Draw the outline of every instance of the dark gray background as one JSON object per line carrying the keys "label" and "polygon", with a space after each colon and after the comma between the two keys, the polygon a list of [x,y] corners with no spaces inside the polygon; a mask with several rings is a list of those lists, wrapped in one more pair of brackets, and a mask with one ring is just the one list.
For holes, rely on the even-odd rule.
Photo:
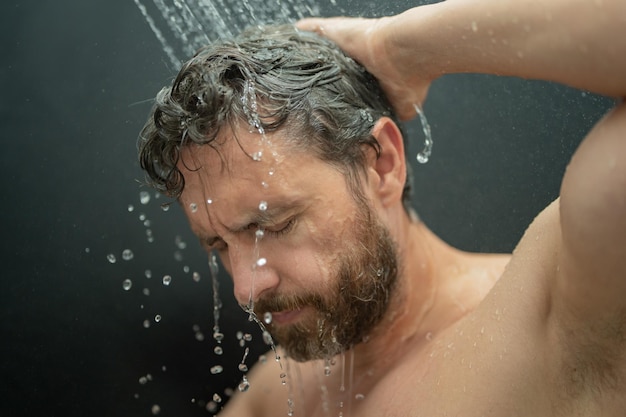
{"label": "dark gray background", "polygon": [[[161,47],[131,0],[106,1],[3,1],[1,14],[2,48],[0,70],[2,269],[0,296],[0,416],[150,416],[153,403],[161,406],[161,416],[208,415],[202,404],[242,378],[236,366],[244,354],[236,335],[237,330],[253,334],[251,364],[266,347],[260,342],[260,333],[233,303],[229,281],[222,278],[221,289],[225,305],[220,322],[226,334],[224,359],[214,355],[210,336],[213,323],[211,283],[205,259],[176,207],[164,214],[154,196],[147,206],[139,203],[140,174],[136,161],[136,139],[157,90],[174,76]],[[558,194],[559,182],[570,155],[591,126],[611,104],[609,100],[548,83],[472,75],[456,75],[436,81],[425,108],[436,140],[432,160],[425,166],[415,166],[416,187],[415,204],[424,221],[451,244],[472,251],[511,251],[534,216]],[[409,130],[412,137],[411,161],[421,146],[420,126],[412,123]],[[370,13],[373,2],[350,2],[352,14]],[[141,213],[150,219],[155,241],[148,244]],[[214,365],[222,363],[226,372],[214,377],[208,370]],[[130,261],[121,261],[121,252],[130,247],[136,256]],[[395,13],[410,5],[397,4],[378,13]],[[160,283],[164,273],[174,276],[169,288]],[[198,325],[207,339],[198,342],[193,325]],[[133,280],[131,291],[121,289],[125,277]],[[142,386],[138,378],[151,373],[153,380]],[[111,265],[105,256],[113,252],[119,260]],[[201,273],[200,283],[191,279],[191,270]],[[188,244],[185,250],[176,246],[177,237]],[[143,328],[145,318],[153,321],[150,329]],[[144,276],[145,268],[154,272],[151,280]],[[164,318],[157,324],[152,319],[158,313]]]}

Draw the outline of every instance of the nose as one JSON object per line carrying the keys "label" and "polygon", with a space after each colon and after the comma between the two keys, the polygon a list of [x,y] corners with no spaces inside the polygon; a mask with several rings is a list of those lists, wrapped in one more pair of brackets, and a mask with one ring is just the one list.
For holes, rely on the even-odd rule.
{"label": "nose", "polygon": [[229,248],[227,260],[223,260],[226,269],[230,274],[234,284],[234,294],[239,304],[244,305],[248,305],[251,301],[255,301],[264,293],[274,290],[278,285],[280,281],[279,276],[275,269],[268,260],[253,247],[245,247],[241,245]]}

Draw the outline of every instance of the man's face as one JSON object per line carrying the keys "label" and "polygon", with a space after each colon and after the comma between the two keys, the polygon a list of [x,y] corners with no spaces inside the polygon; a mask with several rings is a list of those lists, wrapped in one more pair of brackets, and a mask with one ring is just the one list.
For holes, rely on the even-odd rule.
{"label": "man's face", "polygon": [[331,357],[361,342],[380,321],[386,311],[398,272],[397,257],[391,236],[367,201],[367,187],[363,191],[364,198],[356,198],[350,193],[343,174],[311,154],[285,144],[279,133],[263,140],[257,133],[238,132],[239,145],[230,132],[221,136],[219,152],[207,146],[184,148],[179,166],[185,178],[185,189],[180,199],[191,226],[208,251],[217,251],[225,268],[233,278],[236,298],[240,304],[252,307],[260,318],[271,312],[272,320],[267,326],[272,335],[293,359],[301,361]]}

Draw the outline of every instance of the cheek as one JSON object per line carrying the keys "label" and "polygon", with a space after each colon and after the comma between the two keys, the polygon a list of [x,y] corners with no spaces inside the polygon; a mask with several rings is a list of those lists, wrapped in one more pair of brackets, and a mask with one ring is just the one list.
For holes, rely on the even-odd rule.
{"label": "cheek", "polygon": [[288,292],[291,288],[295,291],[305,289],[316,292],[334,282],[333,267],[338,259],[337,251],[341,249],[341,245],[335,237],[328,235],[332,232],[325,227],[323,229],[312,223],[307,224],[301,222],[293,235],[276,240],[261,242],[260,255],[268,258],[268,266],[274,269],[280,275],[282,289]]}
{"label": "cheek", "polygon": [[322,281],[327,285],[335,283],[336,276],[339,263],[353,241],[353,237],[350,233],[350,228],[351,220],[343,218],[341,222],[334,218],[330,218],[327,222],[323,223],[319,222],[314,225],[309,225],[309,230],[311,237],[309,256],[319,275],[318,282]]}

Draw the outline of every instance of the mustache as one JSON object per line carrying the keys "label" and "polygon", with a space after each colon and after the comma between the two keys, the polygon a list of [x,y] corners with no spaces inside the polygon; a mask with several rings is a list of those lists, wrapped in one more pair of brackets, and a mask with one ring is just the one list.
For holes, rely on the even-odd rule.
{"label": "mustache", "polygon": [[311,293],[305,294],[291,294],[293,295],[280,294],[268,295],[258,299],[254,304],[254,311],[257,315],[261,315],[267,312],[275,312],[299,310],[307,306],[311,306],[317,309],[321,309],[325,306],[323,298],[320,295]]}

